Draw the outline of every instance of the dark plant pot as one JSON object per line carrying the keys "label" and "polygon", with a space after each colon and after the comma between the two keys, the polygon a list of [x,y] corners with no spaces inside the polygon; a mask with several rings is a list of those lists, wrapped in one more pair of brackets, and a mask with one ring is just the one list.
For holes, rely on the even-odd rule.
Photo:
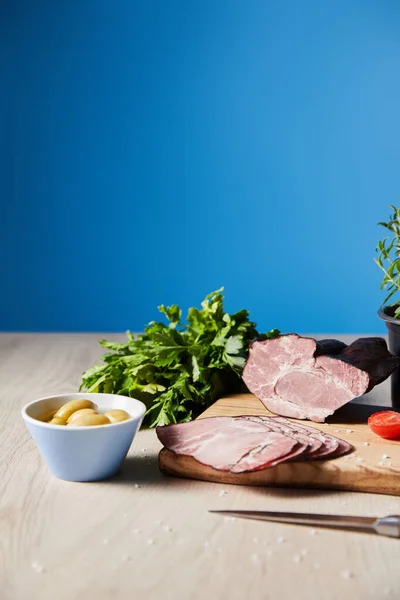
{"label": "dark plant pot", "polygon": [[[394,315],[397,305],[384,307],[378,311],[378,316],[385,321],[388,331],[388,343],[389,351],[394,355],[400,357],[400,319],[395,319]],[[393,407],[400,408],[400,368],[397,368],[391,376],[391,402]]]}

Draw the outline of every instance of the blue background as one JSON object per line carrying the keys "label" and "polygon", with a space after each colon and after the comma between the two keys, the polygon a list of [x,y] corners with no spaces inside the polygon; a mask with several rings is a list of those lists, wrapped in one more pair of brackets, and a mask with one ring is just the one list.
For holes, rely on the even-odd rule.
{"label": "blue background", "polygon": [[51,0],[2,0],[0,7],[0,141],[0,330],[87,331],[139,330],[154,317],[159,303],[199,304],[206,293],[224,284],[228,310],[248,308],[261,329],[276,327],[288,332],[380,332],[385,329],[375,314],[384,296],[379,290],[381,274],[373,262],[376,242],[383,233],[375,224],[389,215],[388,203],[399,204],[400,160],[400,4],[395,0],[301,0],[109,0],[58,2]]}

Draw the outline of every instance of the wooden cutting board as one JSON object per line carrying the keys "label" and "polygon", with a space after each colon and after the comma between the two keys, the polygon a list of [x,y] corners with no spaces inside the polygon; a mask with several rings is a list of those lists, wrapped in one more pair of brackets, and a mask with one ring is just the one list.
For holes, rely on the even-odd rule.
{"label": "wooden cutting board", "polygon": [[[367,426],[367,417],[373,413],[382,410],[382,407],[350,403],[338,411],[323,424],[309,422],[305,423],[350,442],[355,448],[354,453],[337,459],[316,461],[283,463],[271,468],[251,473],[235,474],[219,471],[202,464],[190,457],[176,455],[164,448],[159,454],[159,465],[164,474],[221,483],[258,486],[285,486],[311,488],[327,488],[388,494],[400,496],[400,442],[385,440],[372,433]],[[220,399],[202,414],[199,418],[218,416],[263,415],[272,415],[253,394],[238,394]]]}

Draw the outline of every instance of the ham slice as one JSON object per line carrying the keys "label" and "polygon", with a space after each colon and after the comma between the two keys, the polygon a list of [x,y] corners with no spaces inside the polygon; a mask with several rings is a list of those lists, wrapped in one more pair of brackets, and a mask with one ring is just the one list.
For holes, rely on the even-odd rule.
{"label": "ham slice", "polygon": [[298,442],[307,446],[304,451],[304,458],[314,458],[320,450],[322,446],[325,450],[324,441],[316,436],[314,437],[307,432],[302,431],[291,426],[291,422],[286,419],[279,421],[277,417],[259,416],[253,416],[245,418],[261,423],[270,430],[274,431],[278,431],[287,435],[294,437]]}
{"label": "ham slice", "polygon": [[156,432],[159,439],[166,448],[178,455],[190,456],[199,462],[220,471],[228,471],[232,473],[241,473],[255,471],[276,466],[280,463],[297,460],[313,460],[319,458],[332,458],[348,452],[351,448],[348,443],[321,432],[317,429],[300,425],[283,418],[262,416],[240,416],[238,417],[211,417],[180,424],[175,424],[157,427]]}
{"label": "ham slice", "polygon": [[277,464],[283,457],[291,455],[298,450],[299,445],[295,438],[276,432],[268,432],[263,424],[253,422],[239,418],[225,417],[212,417],[175,425],[160,426],[156,428],[158,437],[165,447],[177,454],[191,456],[201,463],[212,467],[217,470],[226,471],[237,473],[257,470]]}
{"label": "ham slice", "polygon": [[302,337],[296,334],[287,334],[274,339],[253,342],[250,348],[249,355],[242,377],[249,390],[259,398],[267,408],[276,414],[299,419],[308,419],[318,422],[322,422],[337,409],[353,399],[369,391],[376,385],[386,379],[400,364],[400,359],[390,354],[383,338],[360,338],[349,346],[336,340],[323,340],[319,342],[312,338]]}
{"label": "ham slice", "polygon": [[278,422],[283,423],[288,427],[297,432],[302,432],[309,435],[312,438],[322,442],[321,446],[313,455],[313,459],[326,458],[332,458],[344,455],[353,450],[352,445],[346,441],[321,431],[313,427],[291,421],[283,417],[271,417]]}

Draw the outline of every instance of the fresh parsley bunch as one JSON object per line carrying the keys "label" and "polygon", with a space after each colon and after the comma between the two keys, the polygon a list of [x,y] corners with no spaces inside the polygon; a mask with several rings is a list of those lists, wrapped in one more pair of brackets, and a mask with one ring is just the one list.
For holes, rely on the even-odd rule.
{"label": "fresh parsley bunch", "polygon": [[102,357],[103,364],[96,365],[83,374],[81,388],[89,392],[101,392],[128,395],[142,400],[147,405],[146,422],[150,427],[191,420],[222,395],[240,389],[241,383],[241,374],[247,358],[249,345],[254,338],[264,339],[279,336],[279,331],[275,329],[264,335],[257,334],[255,323],[249,321],[249,313],[245,309],[230,315],[223,308],[223,288],[207,295],[200,308],[189,308],[186,322],[181,321],[182,310],[176,305],[166,307],[162,305],[157,308],[167,318],[167,323],[152,321],[145,329],[145,333],[135,337],[128,330],[126,343],[122,344],[100,341],[101,346],[111,351]]}

